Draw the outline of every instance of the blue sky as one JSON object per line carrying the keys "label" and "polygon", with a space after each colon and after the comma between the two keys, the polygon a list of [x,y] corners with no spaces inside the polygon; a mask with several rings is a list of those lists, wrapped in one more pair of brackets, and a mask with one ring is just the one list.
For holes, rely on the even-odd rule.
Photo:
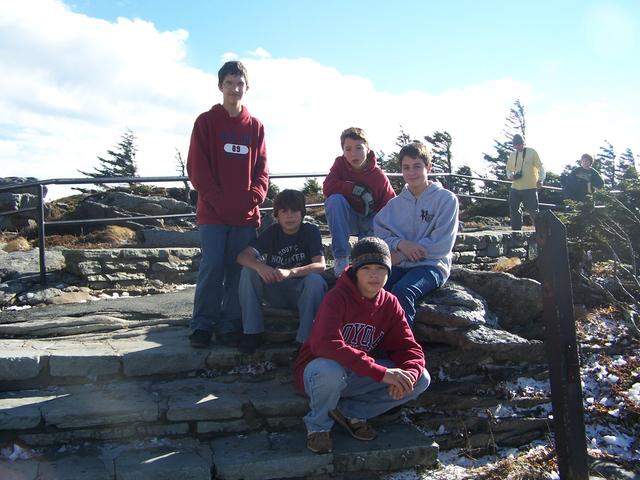
{"label": "blue sky", "polygon": [[390,2],[386,0],[356,1],[246,1],[236,4],[218,1],[126,0],[99,0],[69,3],[75,11],[114,21],[120,16],[150,20],[161,30],[185,29],[189,31],[186,61],[204,70],[215,72],[219,66],[219,59],[226,51],[249,52],[261,46],[275,56],[288,58],[309,57],[324,65],[333,66],[345,74],[364,75],[373,80],[379,89],[395,93],[415,89],[427,89],[433,93],[506,76],[543,85],[549,94],[578,99],[587,94],[599,99],[634,94],[635,88],[631,79],[640,73],[640,1],[548,1],[524,2],[502,1],[412,1]]}
{"label": "blue sky", "polygon": [[585,152],[595,152],[607,138],[620,154],[627,146],[640,154],[640,99],[636,87],[640,66],[640,1],[539,1],[535,2],[477,1],[245,1],[241,2],[146,0],[4,0],[0,6],[0,70],[0,158],[6,175],[31,175],[41,177],[77,176],[117,141],[124,128],[130,127],[138,137],[141,175],[173,175],[175,148],[186,154],[191,126],[196,115],[220,100],[215,75],[224,58],[241,58],[249,68],[251,88],[245,102],[251,112],[265,123],[271,171],[275,173],[327,171],[339,151],[338,134],[349,125],[361,126],[369,132],[374,150],[392,151],[400,125],[417,139],[436,130],[450,130],[454,139],[454,165],[468,164],[483,173],[482,152],[490,152],[493,139],[500,136],[506,114],[517,97],[526,106],[528,144],[537,149],[548,169],[558,172]]}

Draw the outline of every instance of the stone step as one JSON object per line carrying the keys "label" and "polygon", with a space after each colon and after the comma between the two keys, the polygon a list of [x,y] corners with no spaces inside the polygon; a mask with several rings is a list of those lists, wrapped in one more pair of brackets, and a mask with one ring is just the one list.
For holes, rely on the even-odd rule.
{"label": "stone step", "polygon": [[302,430],[284,433],[272,433],[260,432],[210,441],[158,439],[154,442],[115,445],[87,446],[69,452],[41,449],[34,458],[12,461],[0,460],[0,478],[8,480],[18,479],[25,480],[87,480],[209,480],[213,478],[224,480],[263,480],[289,478],[305,478],[327,474],[335,478],[348,478],[356,472],[371,472],[368,478],[380,478],[376,473],[401,470],[419,466],[432,467],[437,461],[438,445],[412,427],[405,425],[388,425],[378,429],[379,437],[371,442],[362,442],[352,439],[337,428],[332,432],[335,450],[331,454],[317,455],[305,450],[305,434]]}
{"label": "stone step", "polygon": [[294,391],[290,375],[279,371],[279,375],[260,381],[237,381],[228,378],[228,382],[208,378],[190,378],[167,381],[128,381],[94,385],[90,384],[51,387],[42,389],[0,393],[0,436],[14,437],[30,445],[44,445],[87,440],[105,440],[138,437],[166,436],[211,435],[248,432],[264,428],[279,429],[300,425],[301,419],[308,409],[307,399]]}
{"label": "stone step", "polygon": [[[166,437],[181,438],[187,437],[204,438],[264,430],[279,431],[302,428],[302,417],[308,412],[308,400],[294,391],[289,368],[283,368],[253,377],[224,376],[213,378],[198,377],[163,381],[146,380],[50,387],[43,389],[0,393],[0,442],[4,439],[16,440],[32,446],[58,445],[67,443],[115,441],[132,438]],[[419,407],[409,415],[414,423],[427,430],[436,432],[442,425],[450,431],[460,415],[474,416],[501,405],[505,408],[533,409],[549,399],[499,399],[494,392],[479,382],[437,382],[409,407]],[[471,433],[483,433],[484,429],[471,422],[466,422]]]}
{"label": "stone step", "polygon": [[272,328],[269,336],[270,344],[265,346],[252,355],[243,354],[236,349],[213,343],[208,349],[195,349],[189,346],[187,326],[169,326],[161,329],[135,328],[117,332],[46,339],[0,339],[0,390],[12,390],[62,384],[100,382],[148,376],[171,376],[192,374],[200,370],[226,371],[243,365],[269,362],[275,365],[290,365],[295,351],[293,340],[295,333],[284,322],[280,329]]}
{"label": "stone step", "polygon": [[[0,339],[0,390],[16,390],[56,385],[105,382],[142,377],[164,377],[192,375],[201,370],[224,372],[250,365],[269,364],[286,367],[291,364],[295,351],[294,341],[297,322],[294,315],[287,311],[273,312],[266,319],[266,343],[252,355],[241,354],[237,349],[214,343],[207,349],[195,349],[189,346],[187,325],[172,325],[135,327],[116,331],[49,338]],[[441,379],[477,375],[489,375],[493,378],[501,378],[539,365],[525,365],[519,356],[506,355],[496,346],[497,353],[484,348],[463,350],[448,345],[424,344],[428,367],[433,377]],[[524,343],[522,351],[529,352],[529,346]]]}

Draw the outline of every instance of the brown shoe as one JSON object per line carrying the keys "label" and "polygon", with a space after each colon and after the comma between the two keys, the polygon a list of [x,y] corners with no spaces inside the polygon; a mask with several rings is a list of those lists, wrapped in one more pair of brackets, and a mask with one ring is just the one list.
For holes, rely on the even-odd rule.
{"label": "brown shoe", "polygon": [[337,408],[329,412],[329,415],[340,425],[354,438],[363,441],[369,441],[373,440],[377,437],[377,433],[365,420],[359,420],[353,421],[345,417]]}
{"label": "brown shoe", "polygon": [[321,431],[319,432],[312,432],[307,434],[307,439],[306,443],[307,449],[314,453],[321,454],[328,453],[332,452],[332,442],[329,431]]}

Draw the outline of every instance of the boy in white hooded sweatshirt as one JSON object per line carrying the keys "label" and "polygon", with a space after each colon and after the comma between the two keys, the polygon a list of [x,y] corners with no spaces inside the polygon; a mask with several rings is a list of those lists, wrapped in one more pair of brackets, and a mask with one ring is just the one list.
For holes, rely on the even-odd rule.
{"label": "boy in white hooded sweatshirt", "polygon": [[458,226],[458,200],[453,193],[443,188],[440,183],[427,179],[432,167],[431,154],[425,145],[419,142],[414,142],[405,146],[400,150],[399,157],[402,174],[406,183],[399,195],[388,202],[374,218],[374,234],[385,241],[390,248],[393,267],[385,288],[397,297],[404,310],[408,322],[413,330],[417,303],[429,292],[443,285],[449,276],[452,262],[452,249],[455,242]]}

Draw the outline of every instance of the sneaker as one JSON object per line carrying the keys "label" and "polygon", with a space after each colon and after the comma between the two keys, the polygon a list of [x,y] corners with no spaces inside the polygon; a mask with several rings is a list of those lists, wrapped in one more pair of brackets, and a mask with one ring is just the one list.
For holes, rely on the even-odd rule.
{"label": "sneaker", "polygon": [[332,418],[340,425],[354,438],[363,441],[369,441],[373,440],[377,437],[377,433],[365,420],[353,419],[349,419],[342,414],[337,408],[329,412],[330,417]]}
{"label": "sneaker", "polygon": [[334,262],[334,268],[333,266],[334,276],[337,278],[346,270],[349,265],[349,261],[348,257],[337,257]]}
{"label": "sneaker", "polygon": [[231,332],[225,333],[216,336],[218,342],[223,345],[231,347],[239,347],[241,339],[241,334],[238,332]]}
{"label": "sneaker", "polygon": [[307,434],[306,446],[311,452],[319,454],[328,453],[332,453],[332,442],[329,431],[321,431],[319,432],[312,432]]}
{"label": "sneaker", "polygon": [[257,334],[243,334],[238,348],[242,353],[249,354],[253,354],[262,343],[262,333]]}
{"label": "sneaker", "polygon": [[208,331],[196,329],[189,335],[190,345],[195,348],[205,348],[209,346],[211,338],[211,334]]}

